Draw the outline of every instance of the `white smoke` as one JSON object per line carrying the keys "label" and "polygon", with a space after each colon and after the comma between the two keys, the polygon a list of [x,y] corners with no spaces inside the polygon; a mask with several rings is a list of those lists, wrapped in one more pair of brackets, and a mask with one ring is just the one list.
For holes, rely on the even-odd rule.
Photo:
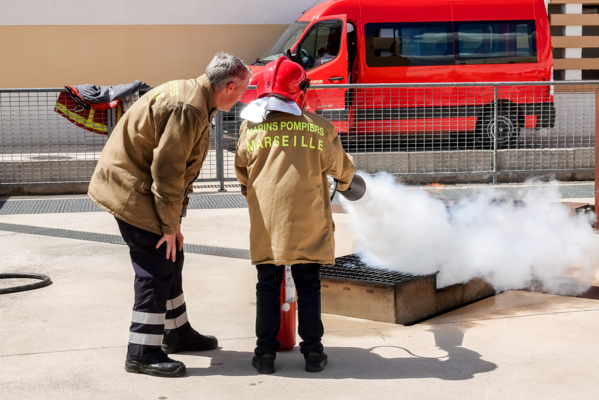
{"label": "white smoke", "polygon": [[591,213],[573,215],[570,208],[558,202],[559,196],[557,183],[529,189],[519,195],[520,201],[507,200],[496,190],[482,191],[449,207],[440,199],[431,196],[423,189],[407,188],[395,182],[394,177],[384,172],[374,176],[359,172],[366,182],[367,191],[362,199],[352,203],[340,196],[343,206],[350,216],[352,229],[356,239],[356,251],[367,265],[419,275],[437,273],[437,284],[439,288],[458,283],[465,283],[475,277],[483,278],[498,291],[536,287],[551,293],[574,294],[588,290],[599,262],[599,241],[591,226],[596,217]]}

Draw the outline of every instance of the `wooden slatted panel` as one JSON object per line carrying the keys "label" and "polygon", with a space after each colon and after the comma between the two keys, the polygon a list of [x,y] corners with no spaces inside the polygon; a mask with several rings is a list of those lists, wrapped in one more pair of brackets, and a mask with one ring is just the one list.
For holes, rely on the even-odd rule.
{"label": "wooden slatted panel", "polygon": [[599,36],[552,36],[552,44],[554,48],[599,48]]}

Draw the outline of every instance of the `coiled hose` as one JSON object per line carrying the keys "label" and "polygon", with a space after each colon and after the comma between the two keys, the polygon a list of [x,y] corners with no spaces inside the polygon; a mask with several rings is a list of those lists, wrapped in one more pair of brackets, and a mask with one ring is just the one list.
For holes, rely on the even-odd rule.
{"label": "coiled hose", "polygon": [[0,273],[0,279],[34,279],[39,281],[28,284],[5,288],[0,288],[0,294],[6,294],[35,289],[47,286],[52,283],[51,279],[47,275],[32,273]]}

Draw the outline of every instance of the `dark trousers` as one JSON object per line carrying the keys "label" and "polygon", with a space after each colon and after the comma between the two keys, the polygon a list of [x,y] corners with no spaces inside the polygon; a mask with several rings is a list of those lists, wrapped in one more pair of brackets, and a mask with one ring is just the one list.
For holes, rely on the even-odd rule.
{"label": "dark trousers", "polygon": [[[298,321],[298,333],[302,340],[299,345],[301,353],[306,353],[310,351],[323,351],[321,340],[324,333],[324,329],[321,319],[320,264],[298,264],[292,266],[292,274],[295,284],[297,293]],[[256,355],[267,353],[276,353],[280,344],[276,338],[280,328],[281,307],[280,300],[280,290],[283,279],[285,267],[271,264],[261,264],[257,266],[258,282],[256,287],[257,303],[256,334],[257,338]]]}
{"label": "dark trousers", "polygon": [[175,262],[166,259],[166,243],[156,250],[156,245],[162,236],[136,227],[121,220],[116,219],[122,236],[129,248],[131,259],[135,274],[134,287],[135,295],[132,320],[130,331],[127,359],[139,361],[155,361],[164,356],[160,348],[163,338],[173,337],[185,333],[190,327],[187,321],[186,307],[183,296],[182,281],[182,271],[184,260],[184,255],[182,251],[177,251]]}

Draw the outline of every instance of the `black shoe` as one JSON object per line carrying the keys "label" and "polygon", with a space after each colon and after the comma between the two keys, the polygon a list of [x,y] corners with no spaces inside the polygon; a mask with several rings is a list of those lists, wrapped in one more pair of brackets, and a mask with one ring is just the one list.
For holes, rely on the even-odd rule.
{"label": "black shoe", "polygon": [[138,373],[161,377],[180,377],[185,375],[186,371],[186,367],[182,362],[173,360],[166,356],[158,362],[152,363],[147,363],[131,360],[126,360],[125,365],[125,371],[132,373]]}
{"label": "black shoe", "polygon": [[306,363],[305,370],[309,372],[318,372],[322,371],[327,364],[328,360],[326,353],[317,351],[311,351],[303,355]]}
{"label": "black shoe", "polygon": [[218,348],[218,340],[213,336],[209,336],[203,335],[192,329],[191,333],[182,337],[176,342],[171,343],[165,339],[161,346],[162,351],[167,354],[183,352],[191,352],[211,350]]}
{"label": "black shoe", "polygon": [[259,356],[257,355],[253,357],[252,361],[252,365],[259,373],[264,374],[269,374],[274,373],[274,363],[276,355],[272,353],[265,353]]}

